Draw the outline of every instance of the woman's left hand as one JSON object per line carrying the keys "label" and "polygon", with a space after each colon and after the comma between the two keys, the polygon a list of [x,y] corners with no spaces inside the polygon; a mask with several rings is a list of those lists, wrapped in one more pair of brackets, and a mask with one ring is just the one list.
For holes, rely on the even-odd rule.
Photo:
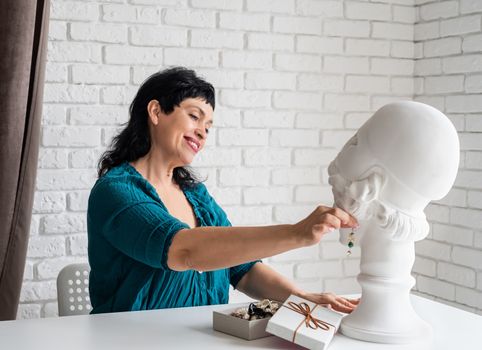
{"label": "woman's left hand", "polygon": [[351,313],[357,306],[360,300],[361,299],[349,299],[336,295],[332,293],[306,293],[301,297],[303,298],[320,305],[325,306],[339,312],[347,313]]}

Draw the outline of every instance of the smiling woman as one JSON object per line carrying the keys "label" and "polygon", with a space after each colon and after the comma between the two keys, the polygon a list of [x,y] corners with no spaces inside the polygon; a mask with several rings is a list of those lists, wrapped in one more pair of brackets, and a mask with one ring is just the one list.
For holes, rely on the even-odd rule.
{"label": "smiling woman", "polygon": [[305,219],[294,225],[279,225],[260,227],[232,227],[224,211],[209,194],[206,188],[187,167],[204,147],[213,119],[215,93],[213,86],[195,75],[194,71],[178,67],[154,74],[143,83],[130,107],[130,119],[125,128],[114,139],[110,149],[104,153],[99,163],[99,177],[90,194],[87,217],[89,246],[88,251],[91,268],[90,281],[90,295],[94,313],[179,307],[228,303],[229,284],[256,299],[285,300],[291,293],[320,304],[329,304],[338,311],[351,312],[358,301],[345,299],[329,293],[307,293],[299,289],[290,281],[262,263],[260,259],[298,248],[318,243],[324,234],[338,228],[356,226],[356,220],[342,210],[321,206]]}

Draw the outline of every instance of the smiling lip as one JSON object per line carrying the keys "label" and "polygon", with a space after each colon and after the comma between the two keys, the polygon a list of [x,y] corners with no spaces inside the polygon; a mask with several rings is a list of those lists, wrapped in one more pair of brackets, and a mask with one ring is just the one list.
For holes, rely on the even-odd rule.
{"label": "smiling lip", "polygon": [[187,143],[194,152],[197,153],[199,151],[200,147],[200,143],[196,140],[190,137],[183,137],[186,139]]}

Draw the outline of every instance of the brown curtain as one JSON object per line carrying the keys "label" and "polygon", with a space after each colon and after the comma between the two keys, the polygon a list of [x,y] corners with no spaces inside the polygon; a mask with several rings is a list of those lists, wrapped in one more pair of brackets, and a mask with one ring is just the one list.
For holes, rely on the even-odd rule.
{"label": "brown curtain", "polygon": [[38,154],[43,88],[49,12],[49,0],[0,0],[0,7],[0,215],[0,320],[11,320],[16,318],[17,311],[25,264],[35,184]]}

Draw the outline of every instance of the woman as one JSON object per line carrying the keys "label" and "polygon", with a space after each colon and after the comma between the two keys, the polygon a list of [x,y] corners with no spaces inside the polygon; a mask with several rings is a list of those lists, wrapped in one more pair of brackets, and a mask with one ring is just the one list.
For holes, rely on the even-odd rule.
{"label": "woman", "polygon": [[227,303],[230,283],[238,290],[256,299],[284,300],[292,293],[320,304],[329,304],[336,310],[351,313],[358,301],[342,298],[330,293],[306,293],[259,260],[293,249],[317,244],[324,234],[340,227],[356,227],[356,220],[342,210],[320,206],[309,216],[296,224],[258,227],[232,227],[224,212],[187,167],[204,146],[212,124],[215,101],[214,88],[190,70],[178,67],[159,72],[148,78],[140,88],[130,107],[130,119],[127,125],[114,140],[109,150],[103,154],[99,163],[99,178],[89,196],[88,214],[89,260],[91,266],[90,283],[90,295],[94,313],[179,307]]}

